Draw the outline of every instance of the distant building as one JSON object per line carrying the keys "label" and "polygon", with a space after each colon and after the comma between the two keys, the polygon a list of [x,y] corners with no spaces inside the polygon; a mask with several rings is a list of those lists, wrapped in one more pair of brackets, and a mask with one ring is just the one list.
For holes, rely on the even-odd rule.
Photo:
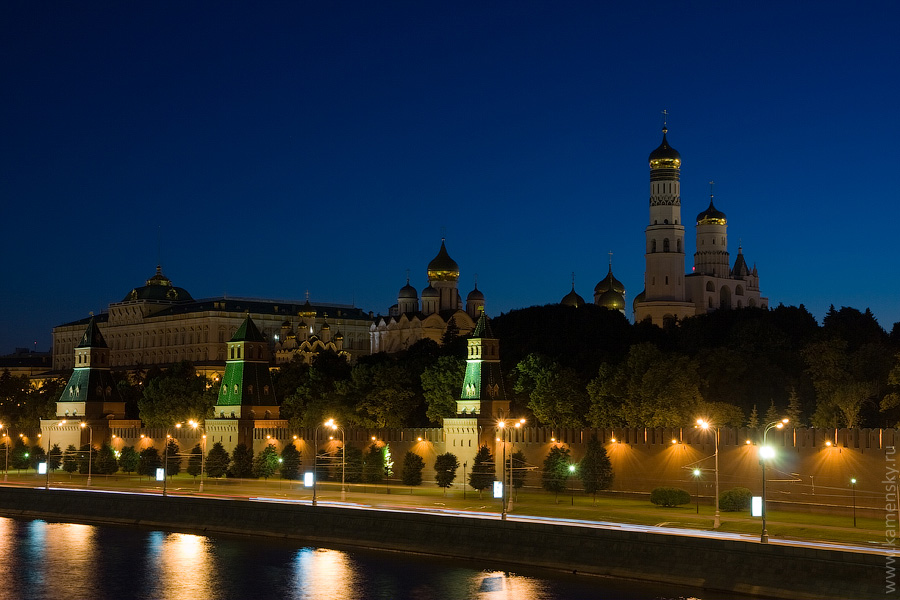
{"label": "distant building", "polygon": [[727,246],[727,222],[725,214],[716,209],[711,194],[709,207],[696,217],[696,248],[693,271],[685,275],[684,227],[681,216],[680,175],[681,155],[668,144],[664,126],[662,144],[649,155],[650,177],[650,220],[645,232],[645,289],[635,299],[633,305],[635,323],[647,320],[658,325],[721,309],[752,307],[768,308],[768,299],[761,296],[757,269],[748,267],[740,247],[733,266],[731,266]]}
{"label": "distant building", "polygon": [[313,342],[309,347],[294,343],[298,338],[308,342],[314,336],[338,343],[337,352],[352,360],[369,353],[369,328],[373,316],[353,306],[330,304],[316,304],[264,299],[219,297],[196,300],[184,289],[173,285],[157,266],[156,274],[143,286],[132,289],[120,302],[111,303],[106,313],[57,326],[53,330],[53,371],[61,371],[75,367],[73,352],[89,320],[96,323],[109,345],[111,368],[133,370],[168,365],[185,360],[191,361],[200,372],[212,377],[221,376],[225,367],[228,342],[248,315],[252,316],[273,352],[284,362],[297,353],[306,358],[321,348]]}
{"label": "distant building", "polygon": [[438,254],[429,264],[427,270],[428,286],[423,289],[420,302],[416,289],[408,281],[399,291],[397,304],[389,308],[388,316],[379,316],[370,327],[371,353],[384,351],[389,353],[402,351],[421,339],[431,339],[440,344],[448,328],[453,324],[461,335],[467,335],[474,330],[476,321],[485,304],[485,296],[476,286],[467,296],[464,308],[458,290],[459,268],[457,263],[450,257],[443,239]]}

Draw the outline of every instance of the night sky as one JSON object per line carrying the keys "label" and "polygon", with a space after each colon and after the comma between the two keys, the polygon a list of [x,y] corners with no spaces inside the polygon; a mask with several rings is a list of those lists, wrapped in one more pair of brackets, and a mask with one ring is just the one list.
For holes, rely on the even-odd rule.
{"label": "night sky", "polygon": [[694,260],[694,216],[709,205],[709,180],[715,180],[716,207],[728,215],[732,263],[740,241],[771,306],[804,304],[820,321],[829,304],[871,309],[887,330],[900,318],[900,278],[897,265],[897,143],[900,138],[899,3],[575,2],[35,2],[30,0],[0,5],[0,192],[3,220],[0,307],[0,355],[21,346],[48,351],[52,327],[104,309],[150,277],[160,259],[166,276],[196,297],[243,296],[337,302],[385,314],[409,272],[415,288],[427,286],[425,271],[445,234],[448,252],[460,264],[463,300],[477,278],[490,314],[561,300],[576,273],[576,291],[589,300],[613,252],[613,273],[626,285],[628,306],[642,288],[649,191],[647,156],[661,141],[662,109],[668,110],[669,141],[682,155],[682,202],[688,271]]}

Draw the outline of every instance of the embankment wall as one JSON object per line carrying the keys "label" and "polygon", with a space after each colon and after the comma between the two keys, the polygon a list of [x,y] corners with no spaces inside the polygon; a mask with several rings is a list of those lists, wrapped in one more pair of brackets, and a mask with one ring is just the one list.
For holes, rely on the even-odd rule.
{"label": "embankment wall", "polygon": [[246,534],[291,538],[321,545],[332,544],[419,553],[452,559],[481,560],[488,566],[532,566],[589,574],[615,576],[778,598],[812,599],[898,597],[885,595],[885,556],[823,549],[809,549],[770,544],[593,528],[588,526],[522,522],[455,516],[400,512],[206,498],[0,487],[0,512],[6,516],[31,517],[150,526],[209,533]]}

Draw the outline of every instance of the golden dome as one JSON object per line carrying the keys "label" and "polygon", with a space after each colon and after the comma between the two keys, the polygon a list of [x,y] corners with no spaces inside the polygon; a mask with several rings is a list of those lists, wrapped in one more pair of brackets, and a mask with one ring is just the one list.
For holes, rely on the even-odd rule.
{"label": "golden dome", "polygon": [[663,128],[663,138],[660,146],[649,155],[649,162],[651,169],[661,168],[676,169],[680,168],[681,160],[680,153],[669,145],[666,138],[667,129]]}
{"label": "golden dome", "polygon": [[598,305],[612,310],[624,311],[626,306],[624,297],[622,294],[610,289],[599,296],[597,303]]}
{"label": "golden dome", "polygon": [[441,246],[438,254],[429,264],[427,270],[427,276],[430,281],[457,281],[459,277],[459,271],[458,264],[448,255],[443,238]]}

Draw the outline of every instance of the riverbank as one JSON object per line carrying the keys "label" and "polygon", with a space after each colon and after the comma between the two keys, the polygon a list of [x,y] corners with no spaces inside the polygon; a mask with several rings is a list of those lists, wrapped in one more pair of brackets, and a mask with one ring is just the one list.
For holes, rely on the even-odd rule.
{"label": "riverbank", "polygon": [[492,564],[519,565],[590,574],[628,578],[776,598],[850,598],[885,597],[885,556],[827,549],[813,549],[749,542],[598,528],[587,525],[526,522],[397,511],[370,510],[360,507],[311,506],[306,504],[195,497],[0,487],[0,513],[8,516],[70,519],[103,523],[139,525],[211,533],[244,534],[290,538],[317,544],[332,544],[424,554],[439,557],[483,560]]}

